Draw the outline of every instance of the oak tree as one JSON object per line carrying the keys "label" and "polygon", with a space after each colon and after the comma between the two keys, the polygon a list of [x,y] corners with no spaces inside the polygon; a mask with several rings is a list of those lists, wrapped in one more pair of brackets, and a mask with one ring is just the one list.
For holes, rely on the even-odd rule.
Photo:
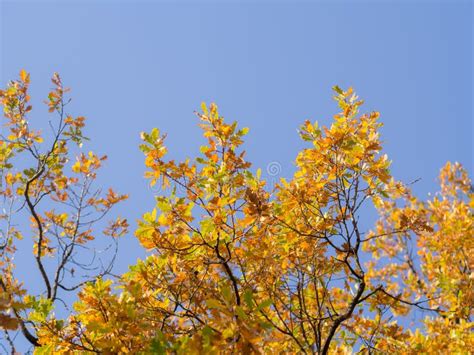
{"label": "oak tree", "polygon": [[[57,74],[52,77],[53,87],[46,100],[48,112],[54,116],[49,122],[50,136],[32,128],[30,97],[29,93],[30,75],[22,69],[18,80],[11,81],[5,90],[0,91],[0,97],[5,120],[0,139],[0,197],[2,204],[0,219],[0,324],[3,329],[5,338],[14,351],[14,343],[9,331],[18,328],[26,339],[34,346],[39,347],[38,329],[54,306],[64,304],[63,295],[79,289],[89,281],[108,274],[112,267],[117,244],[115,238],[125,233],[128,226],[126,219],[119,218],[112,220],[102,233],[110,236],[109,258],[98,257],[99,247],[93,243],[97,231],[95,227],[109,212],[113,206],[127,197],[109,189],[105,192],[94,184],[98,171],[107,156],[98,156],[92,152],[78,154],[75,159],[73,153],[74,146],[80,146],[87,138],[83,136],[84,116],[74,117],[66,111],[70,101],[66,96],[68,91]],[[40,286],[32,287],[28,284],[32,279],[19,279],[15,272],[15,256],[17,252],[17,241],[27,237],[32,250],[28,253],[38,272]],[[22,260],[26,260],[27,254],[23,253]]]}
{"label": "oak tree", "polygon": [[[28,75],[24,72],[1,93],[9,135],[1,138],[2,197],[6,206],[14,206],[4,212],[2,225],[0,323],[7,335],[18,327],[39,353],[318,353],[468,353],[474,346],[473,326],[474,272],[474,191],[466,171],[457,163],[446,163],[440,174],[441,190],[426,202],[414,197],[409,185],[394,179],[389,171],[390,161],[381,148],[379,112],[359,113],[362,103],[351,89],[334,88],[339,111],[328,128],[306,120],[300,128],[300,136],[308,145],[296,155],[294,176],[271,184],[262,178],[260,169],[253,170],[241,146],[248,129],[224,120],[215,104],[203,105],[198,116],[205,141],[197,157],[178,162],[168,158],[165,137],[157,128],[141,136],[146,169],[145,174],[151,185],[160,185],[155,207],[140,218],[134,233],[149,256],[130,267],[127,273],[113,278],[105,267],[89,281],[67,287],[67,268],[76,263],[73,250],[85,250],[93,237],[92,224],[109,212],[112,206],[127,197],[111,191],[102,196],[90,187],[103,159],[93,154],[79,156],[72,166],[72,175],[65,174],[71,143],[81,143],[84,118],[65,115],[64,89],[57,74],[52,78],[55,88],[49,96],[50,111],[60,114],[52,144],[42,151],[42,136],[28,127]],[[15,240],[26,235],[12,221],[20,211],[31,216],[33,253],[44,284],[44,291],[33,296],[14,275]],[[61,318],[52,311],[59,299],[58,291],[78,290],[72,313]],[[103,233],[112,240],[126,233],[128,223],[119,217]],[[36,164],[22,171],[14,159],[26,153]],[[378,210],[379,219],[371,226],[363,214],[372,209]],[[42,200],[49,198],[55,208],[41,209]],[[55,256],[55,268],[45,268],[49,256]]]}

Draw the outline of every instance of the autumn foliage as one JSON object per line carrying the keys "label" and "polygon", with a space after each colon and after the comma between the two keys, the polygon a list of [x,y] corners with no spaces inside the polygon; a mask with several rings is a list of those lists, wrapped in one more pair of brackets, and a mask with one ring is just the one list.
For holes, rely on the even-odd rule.
{"label": "autumn foliage", "polygon": [[[390,161],[381,149],[379,112],[359,113],[362,103],[351,89],[334,88],[339,111],[328,128],[306,120],[300,128],[300,136],[308,145],[296,155],[294,176],[271,185],[261,177],[260,169],[253,170],[241,146],[248,129],[225,121],[214,104],[202,106],[198,118],[206,141],[197,157],[178,162],[168,159],[164,135],[157,129],[142,134],[140,148],[145,157],[145,176],[152,185],[161,185],[155,208],[145,212],[135,227],[135,236],[150,255],[129,268],[128,272],[119,276],[111,274],[114,254],[91,275],[89,267],[77,260],[77,253],[95,253],[97,238],[112,243],[128,233],[128,221],[115,216],[103,230],[101,220],[126,196],[93,185],[105,157],[81,153],[73,160],[71,146],[82,144],[85,119],[66,114],[67,99],[59,75],[52,76],[54,88],[46,100],[50,113],[58,115],[50,142],[29,127],[29,75],[24,71],[0,93],[9,135],[0,137],[0,165],[2,198],[0,268],[0,325],[5,331],[5,343],[14,348],[13,334],[19,331],[34,346],[36,354],[65,353],[299,353],[468,353],[474,346],[473,326],[474,284],[474,191],[466,172],[459,163],[447,163],[440,172],[440,190],[428,201],[419,200],[405,183],[395,180],[389,172]],[[16,240],[29,237],[42,288],[34,294],[15,274]],[[62,293],[76,291],[78,297],[66,319],[54,315]],[[87,281],[70,285],[72,268],[87,275]],[[363,216],[372,208],[378,211],[379,219],[369,226]]]}

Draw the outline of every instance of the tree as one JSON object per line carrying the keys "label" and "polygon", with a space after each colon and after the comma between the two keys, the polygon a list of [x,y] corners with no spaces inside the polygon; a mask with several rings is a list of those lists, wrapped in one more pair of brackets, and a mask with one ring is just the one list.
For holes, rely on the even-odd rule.
{"label": "tree", "polygon": [[[74,163],[70,163],[72,145],[82,145],[83,139],[84,117],[74,117],[66,112],[66,107],[70,101],[65,96],[68,91],[62,84],[60,77],[55,73],[52,79],[53,90],[49,93],[47,103],[49,112],[57,116],[56,120],[48,122],[53,135],[47,143],[40,132],[32,129],[29,117],[31,109],[29,92],[30,75],[22,69],[18,80],[10,82],[5,90],[0,91],[0,97],[6,122],[5,126],[7,133],[0,136],[0,196],[2,203],[0,238],[0,324],[5,331],[5,337],[14,349],[14,345],[8,331],[18,327],[32,345],[39,346],[37,330],[54,305],[63,302],[62,294],[77,290],[88,281],[109,274],[114,260],[113,249],[109,260],[97,257],[96,248],[93,244],[95,225],[106,216],[115,204],[126,198],[110,189],[105,193],[93,186],[96,175],[106,157],[100,157],[91,152],[79,155]],[[27,235],[31,242],[32,255],[40,277],[41,289],[34,293],[14,276],[14,256],[17,251],[16,242]],[[126,232],[127,221],[118,217],[104,231],[110,238],[111,244],[116,246],[115,238]],[[65,169],[70,166],[71,174]],[[24,226],[30,224],[30,231]]]}
{"label": "tree", "polygon": [[[298,352],[302,353],[389,352],[401,353],[442,352],[468,353],[474,345],[472,332],[473,276],[474,193],[468,175],[459,164],[448,164],[441,170],[441,192],[425,203],[413,196],[408,186],[391,178],[387,156],[383,155],[379,132],[381,125],[378,112],[358,114],[362,103],[350,89],[344,91],[335,86],[335,97],[340,109],[330,128],[306,121],[300,128],[300,136],[309,146],[298,153],[294,176],[269,187],[258,169],[254,174],[241,146],[248,129],[224,121],[215,105],[202,105],[202,112],[198,114],[207,144],[201,147],[201,156],[181,162],[166,159],[165,137],[156,129],[142,135],[147,177],[152,185],[160,183],[163,192],[156,200],[156,207],[143,215],[134,234],[150,255],[118,278],[109,277],[104,273],[81,286],[73,311],[65,321],[50,312],[54,299],[47,293],[35,299],[36,309],[12,276],[4,289],[6,302],[0,304],[7,313],[4,328],[26,324],[35,331],[38,353],[82,351],[101,353],[212,353],[217,352],[234,353]],[[365,227],[359,216],[369,208],[377,209],[381,217],[372,228]],[[115,236],[123,234],[124,220],[118,219],[106,233]],[[405,325],[410,313],[421,317],[412,325]],[[110,205],[124,198],[113,193]],[[5,269],[11,268],[12,261],[6,258]]]}

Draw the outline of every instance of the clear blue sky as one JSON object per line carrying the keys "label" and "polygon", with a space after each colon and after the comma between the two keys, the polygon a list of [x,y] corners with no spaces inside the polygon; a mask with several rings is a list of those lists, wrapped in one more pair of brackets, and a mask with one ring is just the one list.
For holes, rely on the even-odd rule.
{"label": "clear blue sky", "polygon": [[[473,173],[472,49],[473,45],[473,10],[471,1],[363,1],[353,2],[309,1],[203,2],[122,1],[46,2],[2,1],[1,6],[1,86],[24,68],[31,72],[33,94],[38,102],[44,99],[50,86],[49,77],[57,70],[72,90],[71,113],[88,117],[87,135],[93,140],[83,148],[109,155],[102,181],[132,196],[120,211],[133,221],[153,206],[152,194],[143,178],[143,158],[138,149],[140,131],[158,127],[167,134],[170,157],[195,156],[202,141],[193,111],[198,109],[201,101],[215,101],[226,118],[251,128],[246,147],[250,160],[265,173],[266,165],[275,161],[282,165],[281,176],[291,176],[297,151],[303,146],[295,130],[306,118],[328,124],[337,109],[331,97],[332,85],[353,86],[366,103],[366,110],[379,110],[382,115],[385,150],[393,162],[392,171],[396,178],[406,181],[422,178],[414,190],[422,197],[436,189],[436,177],[440,168],[447,160],[460,161]],[[121,271],[143,253],[130,235],[123,240],[117,271]],[[38,104],[33,112],[34,120],[47,129],[45,110]]]}

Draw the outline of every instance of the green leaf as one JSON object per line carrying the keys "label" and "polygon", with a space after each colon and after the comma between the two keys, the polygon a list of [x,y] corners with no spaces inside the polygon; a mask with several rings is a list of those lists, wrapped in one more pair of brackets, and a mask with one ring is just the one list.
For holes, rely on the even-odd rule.
{"label": "green leaf", "polygon": [[47,345],[35,348],[35,349],[34,353],[37,355],[48,355],[54,353],[54,345],[52,344],[48,344],[50,345]]}
{"label": "green leaf", "polygon": [[215,227],[213,221],[210,219],[205,219],[200,222],[201,228],[201,234],[205,236],[211,234],[215,229]]}
{"label": "green leaf", "polygon": [[339,86],[335,85],[332,89],[337,93],[341,95],[344,93],[343,91]]}
{"label": "green leaf", "polygon": [[49,299],[40,298],[39,300],[35,300],[32,302],[32,306],[33,310],[29,315],[29,320],[40,323],[46,321],[47,318],[53,307],[52,301]]}
{"label": "green leaf", "polygon": [[228,303],[230,303],[233,299],[232,292],[229,286],[228,287],[227,285],[222,287],[221,292],[223,296],[225,301]]}
{"label": "green leaf", "polygon": [[251,290],[246,290],[243,295],[244,300],[249,308],[253,308],[253,294]]}
{"label": "green leaf", "polygon": [[261,310],[268,307],[273,304],[273,301],[270,299],[266,299],[268,300],[265,300],[258,305],[258,310]]}
{"label": "green leaf", "polygon": [[247,127],[242,128],[240,131],[242,136],[243,135],[247,135],[249,131],[249,128]]}
{"label": "green leaf", "polygon": [[222,304],[216,299],[208,299],[207,301],[206,299],[206,304],[209,308],[214,309],[222,309],[224,308]]}
{"label": "green leaf", "polygon": [[242,308],[243,307],[238,306],[235,308],[235,312],[239,318],[244,319],[244,320],[248,318],[248,317],[245,312]]}

